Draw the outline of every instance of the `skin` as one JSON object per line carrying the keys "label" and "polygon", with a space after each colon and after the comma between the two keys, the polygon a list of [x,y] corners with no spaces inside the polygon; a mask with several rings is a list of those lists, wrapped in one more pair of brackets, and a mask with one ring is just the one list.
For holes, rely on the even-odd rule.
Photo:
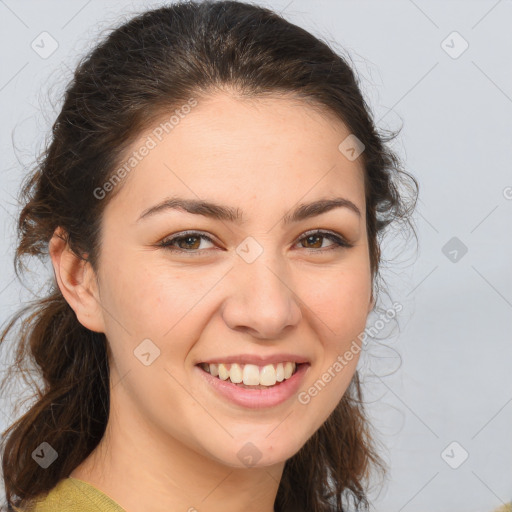
{"label": "skin", "polygon": [[[111,348],[111,407],[106,433],[97,448],[69,475],[94,485],[130,512],[182,511],[235,512],[271,512],[286,459],[294,455],[326,420],[345,392],[357,367],[358,354],[306,406],[293,397],[277,407],[247,410],[220,397],[197,376],[195,365],[206,359],[244,353],[267,355],[285,351],[307,357],[311,365],[299,391],[308,390],[363,331],[369,311],[373,308],[362,164],[345,158],[337,147],[351,132],[336,118],[290,96],[245,100],[224,91],[205,98],[130,172],[104,211],[98,273],[74,255],[55,233],[49,247],[58,285],[80,322],[89,329],[105,333]],[[240,225],[171,209],[137,222],[140,213],[172,195],[194,199],[199,198],[242,209],[246,222]],[[361,210],[361,216],[341,207],[286,227],[280,219],[298,204],[338,196],[348,198]],[[158,246],[159,241],[186,230],[201,230],[214,241],[201,238],[174,247],[200,255],[187,257]],[[329,238],[303,239],[303,232],[315,229],[333,230],[354,244],[351,248],[337,248]],[[250,265],[235,252],[248,235],[257,240],[264,252]],[[160,355],[147,367],[134,354],[134,349],[147,337],[160,349]],[[262,456],[252,468],[244,465],[236,454],[250,440]],[[140,148],[151,129],[135,141],[130,151]]]}

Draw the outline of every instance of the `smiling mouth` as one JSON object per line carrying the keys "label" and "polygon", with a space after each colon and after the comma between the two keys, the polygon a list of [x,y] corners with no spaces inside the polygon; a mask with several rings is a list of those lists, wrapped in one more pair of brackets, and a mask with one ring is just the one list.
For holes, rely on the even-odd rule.
{"label": "smiling mouth", "polygon": [[271,364],[261,367],[256,365],[248,364],[201,363],[197,365],[201,369],[212,376],[220,380],[234,384],[241,388],[252,389],[266,389],[276,387],[291,378],[298,370],[302,366],[308,363],[297,363],[287,362],[285,363]]}

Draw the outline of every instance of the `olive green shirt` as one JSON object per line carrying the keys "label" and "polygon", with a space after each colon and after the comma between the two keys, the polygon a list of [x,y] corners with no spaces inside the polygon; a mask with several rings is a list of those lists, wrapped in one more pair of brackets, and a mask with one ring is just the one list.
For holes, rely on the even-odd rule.
{"label": "olive green shirt", "polygon": [[72,477],[68,477],[59,481],[57,485],[52,489],[45,496],[38,499],[32,507],[27,510],[22,510],[14,508],[17,512],[127,512],[123,508],[108,496],[92,485],[84,481]]}

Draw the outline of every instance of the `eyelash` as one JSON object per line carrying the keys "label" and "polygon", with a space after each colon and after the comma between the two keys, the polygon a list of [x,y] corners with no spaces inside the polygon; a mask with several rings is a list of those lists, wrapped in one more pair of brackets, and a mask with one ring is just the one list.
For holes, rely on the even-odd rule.
{"label": "eyelash", "polygon": [[[193,249],[194,250],[179,249],[172,247],[172,244],[189,237],[202,238],[212,243],[216,243],[211,238],[199,232],[193,231],[181,233],[177,236],[165,239],[157,244],[170,252],[175,252],[192,256],[196,256],[200,253],[205,252],[205,250]],[[296,242],[299,243],[303,240],[315,235],[319,235],[334,242],[335,245],[321,249],[312,249],[304,248],[308,251],[313,252],[324,252],[333,250],[346,249],[353,247],[353,245],[334,233],[322,230],[312,230],[314,231],[307,232]]]}

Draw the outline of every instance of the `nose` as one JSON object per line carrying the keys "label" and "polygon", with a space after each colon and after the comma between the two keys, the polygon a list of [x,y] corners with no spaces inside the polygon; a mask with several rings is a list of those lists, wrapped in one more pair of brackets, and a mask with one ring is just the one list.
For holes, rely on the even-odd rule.
{"label": "nose", "polygon": [[228,296],[224,302],[222,314],[226,324],[233,330],[247,332],[257,339],[275,339],[283,336],[283,331],[296,326],[300,323],[302,315],[297,296],[293,289],[293,285],[284,264],[270,258],[266,258],[262,256],[250,264],[243,261],[238,261],[229,277]]}

